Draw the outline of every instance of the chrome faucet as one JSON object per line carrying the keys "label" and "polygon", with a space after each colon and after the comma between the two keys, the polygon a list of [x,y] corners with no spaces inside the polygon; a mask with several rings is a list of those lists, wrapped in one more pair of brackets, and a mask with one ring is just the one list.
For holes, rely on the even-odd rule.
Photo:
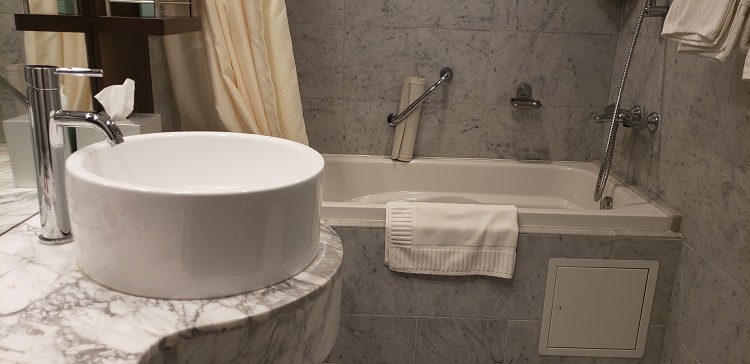
{"label": "chrome faucet", "polygon": [[64,181],[64,148],[63,127],[84,127],[93,128],[103,133],[111,145],[122,143],[123,139],[120,129],[105,115],[93,112],[67,111],[61,110],[61,103],[59,75],[68,75],[94,77],[102,77],[102,71],[82,68],[59,68],[52,66],[30,65],[25,67],[25,74],[29,104],[29,116],[36,172],[41,226],[40,243],[47,245],[60,245],[72,241]]}
{"label": "chrome faucet", "polygon": [[597,123],[610,122],[615,118],[617,122],[622,124],[626,127],[633,128],[640,131],[647,129],[653,132],[657,130],[659,124],[660,118],[659,114],[655,112],[651,113],[644,119],[642,116],[642,109],[640,105],[636,105],[629,110],[624,109],[620,109],[617,111],[617,115],[614,115],[614,104],[610,104],[605,109],[605,113],[594,116],[594,119]]}

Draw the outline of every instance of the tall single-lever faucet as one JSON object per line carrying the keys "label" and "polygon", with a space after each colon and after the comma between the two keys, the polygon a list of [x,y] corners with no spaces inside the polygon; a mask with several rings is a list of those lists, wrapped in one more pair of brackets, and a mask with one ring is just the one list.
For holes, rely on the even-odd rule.
{"label": "tall single-lever faucet", "polygon": [[102,71],[82,68],[59,68],[52,66],[30,65],[25,67],[25,74],[29,104],[29,116],[36,172],[41,226],[40,243],[47,245],[60,245],[72,241],[64,181],[64,157],[63,127],[84,127],[93,128],[103,133],[111,145],[122,143],[123,139],[120,129],[105,115],[93,112],[67,111],[61,110],[61,103],[59,75],[68,75],[94,77],[102,77]]}

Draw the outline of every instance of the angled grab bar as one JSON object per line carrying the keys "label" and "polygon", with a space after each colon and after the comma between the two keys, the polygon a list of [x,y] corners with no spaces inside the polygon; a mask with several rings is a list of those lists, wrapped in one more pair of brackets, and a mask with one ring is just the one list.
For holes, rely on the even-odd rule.
{"label": "angled grab bar", "polygon": [[0,76],[0,84],[4,85],[14,96],[23,102],[28,105],[29,101],[27,97],[13,86],[9,81],[4,78],[5,77]]}
{"label": "angled grab bar", "polygon": [[413,102],[405,109],[400,113],[392,113],[388,115],[387,122],[390,126],[395,126],[402,121],[418,106],[438,87],[443,83],[449,81],[453,76],[453,70],[449,67],[444,67],[440,72],[440,79],[427,90],[426,92]]}

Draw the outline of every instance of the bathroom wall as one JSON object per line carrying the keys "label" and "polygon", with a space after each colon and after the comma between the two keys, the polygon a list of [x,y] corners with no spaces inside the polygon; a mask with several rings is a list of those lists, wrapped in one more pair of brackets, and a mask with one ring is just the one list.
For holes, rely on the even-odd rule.
{"label": "bathroom wall", "polygon": [[[519,237],[515,272],[511,280],[479,276],[450,277],[396,273],[384,266],[384,228],[335,228],[343,243],[341,325],[336,343],[326,363],[448,364],[459,363],[521,363],[525,364],[554,362],[584,364],[623,364],[627,363],[656,364],[660,358],[681,244],[681,239],[651,237],[627,238],[610,230],[569,229],[556,234],[523,229]],[[659,271],[644,359],[562,357],[539,356],[538,351],[548,264],[550,258],[659,260]]]}
{"label": "bathroom wall", "polygon": [[[14,13],[21,12],[21,1],[2,1],[0,4],[0,73],[7,79],[5,72],[5,67],[10,64],[16,64],[25,62],[23,39],[23,33],[15,30],[15,25],[13,17]],[[13,94],[3,86],[0,86],[0,121],[8,119],[19,115],[17,111]],[[0,143],[5,143],[5,136],[2,128],[0,125]]]}
{"label": "bathroom wall", "polygon": [[[619,129],[617,153],[614,160],[617,174],[634,181],[682,212],[684,238],[665,342],[663,363],[750,363],[750,232],[750,87],[750,83],[740,81],[744,54],[736,54],[723,64],[676,52],[676,44],[659,39],[660,21],[647,18],[644,36],[639,42],[624,104],[629,107],[638,100],[650,111],[659,111],[663,117],[663,124],[655,134],[633,132],[623,128]],[[627,49],[633,27],[623,30],[618,41],[618,62]],[[630,16],[636,12],[636,1],[628,0],[624,12]],[[618,63],[614,71],[615,79],[619,78],[621,67]]]}
{"label": "bathroom wall", "polygon": [[[397,110],[403,77],[409,75],[423,76],[429,85],[436,81],[441,67],[452,66],[455,72],[454,80],[439,89],[424,103],[415,152],[417,156],[436,156],[571,160],[590,160],[599,158],[603,127],[591,121],[591,116],[606,105],[620,24],[621,2],[617,0],[557,0],[535,1],[498,0],[382,0],[330,0],[320,1],[286,0],[308,135],[311,146],[324,153],[390,155],[394,129],[386,124],[386,115]],[[535,95],[545,106],[538,110],[517,110],[508,104],[522,81],[531,84]]]}

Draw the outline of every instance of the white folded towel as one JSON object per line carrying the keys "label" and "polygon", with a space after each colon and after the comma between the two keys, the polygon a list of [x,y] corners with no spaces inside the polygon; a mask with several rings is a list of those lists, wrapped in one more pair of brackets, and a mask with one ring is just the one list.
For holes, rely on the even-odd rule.
{"label": "white folded towel", "polygon": [[385,250],[385,263],[392,271],[422,274],[445,275],[482,275],[506,278],[511,278],[514,270],[518,235],[517,208],[511,205],[485,205],[409,202],[387,202]]}
{"label": "white folded towel", "polygon": [[663,38],[672,39],[684,43],[697,45],[706,44],[715,44],[729,28],[732,20],[732,13],[737,4],[737,0],[673,0],[665,19],[662,34]]}
{"label": "white folded towel", "polygon": [[732,12],[731,20],[729,30],[724,32],[713,45],[708,43],[702,44],[681,42],[678,48],[678,51],[697,54],[703,57],[723,62],[727,59],[730,53],[736,45],[748,17],[748,9],[747,0],[743,0]]}

